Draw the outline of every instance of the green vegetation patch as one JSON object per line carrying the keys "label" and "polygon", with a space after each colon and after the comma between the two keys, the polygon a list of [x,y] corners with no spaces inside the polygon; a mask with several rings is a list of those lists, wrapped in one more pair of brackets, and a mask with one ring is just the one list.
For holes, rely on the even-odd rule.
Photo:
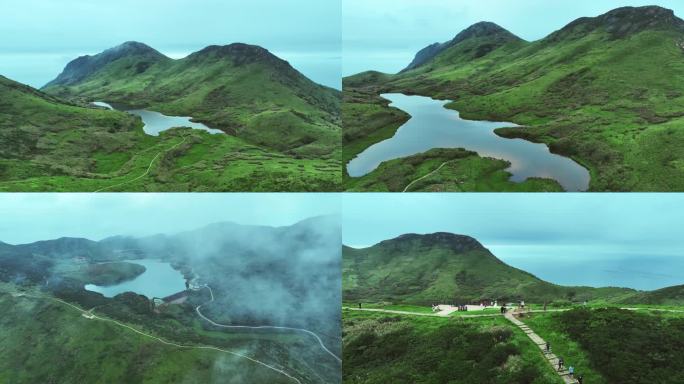
{"label": "green vegetation patch", "polygon": [[412,316],[401,316],[353,311],[343,311],[343,383],[418,383],[422,384],[463,383],[504,383],[508,384],[523,383],[548,384],[561,382],[542,358],[536,346],[521,332],[515,330],[502,318],[469,320]]}
{"label": "green vegetation patch", "polygon": [[578,309],[556,314],[533,317],[525,322],[542,337],[550,340],[556,353],[564,357],[567,363],[576,366],[578,373],[584,372],[586,381],[592,383],[623,383],[627,384],[648,383],[674,384],[684,382],[684,374],[680,368],[684,362],[684,356],[681,352],[684,348],[684,318],[680,315],[660,315],[653,312],[645,313],[613,308],[601,309]]}

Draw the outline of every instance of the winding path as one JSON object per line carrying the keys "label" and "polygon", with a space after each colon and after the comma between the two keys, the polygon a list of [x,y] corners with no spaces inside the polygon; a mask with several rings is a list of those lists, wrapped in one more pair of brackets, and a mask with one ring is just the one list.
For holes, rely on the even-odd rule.
{"label": "winding path", "polygon": [[144,173],[137,177],[133,179],[125,181],[120,183],[105,187],[99,189],[94,191],[94,193],[101,192],[105,190],[109,189],[130,183],[138,180],[144,177],[149,173],[154,162],[162,153],[171,151],[177,147],[185,142],[187,137],[183,137],[183,139],[178,143],[174,145],[167,150],[158,152],[155,156],[150,162],[147,169]]}
{"label": "winding path", "polygon": [[205,284],[204,287],[208,289],[211,297],[210,301],[197,306],[195,309],[198,315],[203,319],[213,325],[218,327],[230,329],[269,329],[286,330],[302,332],[312,336],[316,339],[322,349],[339,363],[341,363],[341,359],[326,347],[318,335],[309,330],[298,328],[275,326],[254,326],[232,325],[228,325],[217,323],[209,318],[202,314],[200,308],[214,301],[213,291],[210,286]]}
{"label": "winding path", "polygon": [[448,163],[449,163],[449,161],[445,161],[447,162],[442,163],[438,168],[427,174],[413,181],[406,186],[402,192],[407,192],[407,191],[413,184],[430,176],[439,171],[442,167]]}
{"label": "winding path", "polygon": [[264,362],[242,354],[237,352],[212,346],[198,345],[185,345],[172,342],[163,339],[141,331],[128,325],[112,319],[98,316],[93,314],[93,309],[89,310],[85,310],[77,306],[60,299],[52,297],[45,297],[22,294],[15,295],[15,297],[27,297],[39,299],[51,299],[66,305],[80,312],[82,316],[88,319],[94,319],[107,322],[110,322],[122,327],[126,328],[138,334],[155,340],[166,345],[184,349],[190,349],[211,350],[230,354],[234,356],[246,359],[280,374],[287,377],[297,383],[302,384],[300,380],[284,371],[268,364]]}

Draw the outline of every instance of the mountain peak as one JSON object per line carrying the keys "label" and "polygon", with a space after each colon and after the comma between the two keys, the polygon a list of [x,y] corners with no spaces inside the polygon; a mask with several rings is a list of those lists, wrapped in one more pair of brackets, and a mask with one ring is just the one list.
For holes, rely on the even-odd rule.
{"label": "mountain peak", "polygon": [[59,76],[47,84],[43,88],[56,85],[70,85],[78,82],[108,65],[123,58],[131,57],[135,57],[137,62],[133,70],[139,73],[143,72],[151,65],[159,61],[168,60],[168,58],[156,50],[142,43],[133,41],[128,41],[92,56],[88,55],[81,56],[69,62],[63,71]]}
{"label": "mountain peak", "polygon": [[413,60],[402,72],[417,68],[425,64],[433,59],[438,55],[450,48],[458,46],[472,40],[479,44],[478,48],[470,51],[467,55],[473,58],[481,57],[507,43],[522,40],[504,28],[492,22],[482,21],[472,25],[460,32],[450,41],[443,43],[434,43],[420,50],[416,55]]}
{"label": "mountain peak", "polygon": [[452,45],[470,38],[490,36],[501,35],[515,39],[519,39],[510,32],[497,24],[492,22],[483,21],[474,24],[457,34],[454,39],[450,42]]}
{"label": "mountain peak", "polygon": [[134,41],[128,41],[119,45],[104,51],[103,53],[108,52],[115,52],[131,54],[145,54],[147,53],[155,55],[163,55],[153,48],[143,43]]}
{"label": "mountain peak", "polygon": [[576,36],[580,37],[599,29],[602,29],[609,33],[613,39],[623,38],[632,34],[641,32],[645,30],[659,30],[674,29],[684,33],[684,21],[676,16],[672,10],[658,6],[643,6],[639,7],[625,7],[617,8],[596,17],[585,17],[577,19],[564,27],[560,30],[550,35],[547,39],[554,40]]}

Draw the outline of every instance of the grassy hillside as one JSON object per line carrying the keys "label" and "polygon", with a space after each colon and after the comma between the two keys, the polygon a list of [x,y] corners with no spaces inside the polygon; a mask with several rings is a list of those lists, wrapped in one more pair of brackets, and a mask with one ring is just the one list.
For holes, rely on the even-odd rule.
{"label": "grassy hillside", "polygon": [[325,191],[338,190],[341,182],[340,162],[333,157],[307,158],[248,143],[240,138],[228,135],[210,135],[202,131],[187,129],[171,129],[156,137],[143,133],[141,120],[125,113],[95,108],[67,102],[0,76],[0,162],[0,191],[79,191],[90,192],[104,189],[109,192],[126,191]]}
{"label": "grassy hillside", "polygon": [[538,348],[519,330],[514,328],[503,318],[472,319],[466,320],[401,316],[390,316],[379,314],[344,311],[344,356],[343,383],[419,383],[423,384],[460,383],[520,383],[549,384],[562,382],[540,356]]}
{"label": "grassy hillside", "polygon": [[524,321],[541,336],[550,342],[555,353],[563,357],[575,366],[578,373],[582,373],[587,383],[602,384],[620,383],[629,384],[656,383],[671,384],[683,382],[684,376],[679,368],[683,362],[681,353],[684,325],[684,318],[680,315],[661,315],[650,313],[640,313],[612,308],[610,309],[576,309],[568,312],[549,314],[535,314]]}
{"label": "grassy hillside", "polygon": [[305,383],[321,382],[306,364],[313,358],[300,347],[296,341],[288,336],[259,335],[235,332],[231,335],[216,330],[204,330],[198,321],[188,323],[183,317],[193,312],[191,307],[186,312],[167,313],[152,319],[150,314],[137,314],[121,299],[107,299],[107,314],[95,311],[103,319],[87,319],[77,309],[55,300],[51,296],[31,291],[20,292],[4,283],[0,292],[0,305],[4,314],[0,321],[0,381],[11,383],[39,382],[44,383],[110,383],[115,382],[138,383],[237,383],[252,382],[294,383],[293,380],[246,359],[215,350],[175,347],[137,333],[126,326],[141,330],[145,333],[184,345],[212,345],[246,355],[280,367],[296,375]]}
{"label": "grassy hillside", "polygon": [[675,305],[675,306],[684,304],[684,285],[677,285],[679,286],[674,286],[646,292],[639,292],[623,301],[624,303],[629,304],[667,305]]}
{"label": "grassy hillside", "polygon": [[500,300],[524,300],[536,303],[573,300],[610,299],[618,300],[635,293],[632,289],[612,288],[566,287],[545,282],[528,273],[505,264],[471,237],[444,233],[425,235],[409,234],[381,242],[369,248],[358,249],[343,247],[343,300],[348,301],[360,301],[373,302],[386,301],[410,304],[427,305],[437,303],[463,303],[481,299]]}
{"label": "grassy hillside", "polygon": [[[514,122],[526,127],[522,129],[500,129],[496,133],[509,138],[517,137],[548,144],[553,152],[572,157],[591,171],[590,191],[684,191],[684,134],[682,129],[684,112],[684,22],[668,10],[657,7],[627,8],[618,9],[595,18],[582,18],[538,41],[526,42],[515,39],[500,40],[501,30],[494,29],[488,39],[498,39],[498,44],[485,41],[482,35],[451,43],[444,49],[422,58],[420,64],[396,75],[362,74],[345,80],[344,86],[378,95],[389,91],[454,100],[447,106],[458,110],[464,118]],[[374,120],[374,116],[366,115],[365,119]]]}
{"label": "grassy hillside", "polygon": [[46,92],[64,97],[76,97],[92,101],[99,100],[143,107],[173,115],[190,116],[208,125],[244,139],[248,142],[298,156],[313,158],[324,158],[339,155],[340,122],[339,115],[340,92],[314,83],[283,61],[261,47],[244,44],[233,44],[225,46],[210,46],[179,60],[170,59],[142,43],[128,42],[97,55],[78,58],[67,66],[62,74],[43,88]]}

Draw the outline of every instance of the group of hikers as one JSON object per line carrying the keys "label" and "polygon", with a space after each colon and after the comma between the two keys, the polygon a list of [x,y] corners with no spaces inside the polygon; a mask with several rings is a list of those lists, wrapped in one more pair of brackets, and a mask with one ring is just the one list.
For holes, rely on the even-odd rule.
{"label": "group of hikers", "polygon": [[[580,375],[575,376],[574,367],[569,365],[568,370],[569,376],[576,379],[579,384],[583,384],[583,377],[584,376]],[[558,358],[557,369],[559,372],[563,370],[565,366],[565,362],[563,358],[559,357]],[[546,341],[545,349],[545,353],[550,353],[551,351],[550,343]]]}

